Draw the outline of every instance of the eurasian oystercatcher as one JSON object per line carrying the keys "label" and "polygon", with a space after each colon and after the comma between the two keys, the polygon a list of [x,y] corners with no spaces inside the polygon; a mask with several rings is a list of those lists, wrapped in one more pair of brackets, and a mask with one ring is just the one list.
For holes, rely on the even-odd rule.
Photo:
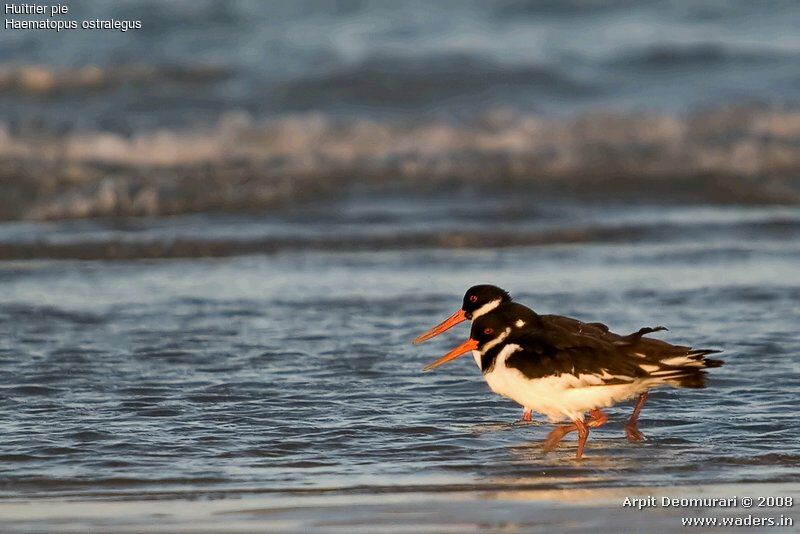
{"label": "eurasian oystercatcher", "polygon": [[[677,346],[661,341],[657,346],[642,344],[642,336],[632,336],[627,341],[611,342],[596,336],[549,327],[542,321],[527,323],[510,309],[498,307],[474,320],[469,339],[423,370],[428,371],[471,351],[489,386],[495,392],[548,417],[554,423],[569,419],[572,424],[557,426],[544,441],[544,451],[551,451],[570,431],[577,430],[579,437],[576,458],[581,458],[590,429],[602,426],[609,419],[601,410],[645,392],[651,388],[666,385],[682,388],[705,388],[705,368],[718,367],[724,362],[705,357],[718,351]],[[590,412],[589,420],[585,421],[585,412]]]}
{"label": "eurasian oystercatcher", "polygon": [[[613,333],[606,324],[595,322],[586,323],[573,318],[557,315],[539,315],[529,308],[514,301],[506,290],[489,284],[471,286],[464,295],[461,308],[445,320],[413,340],[414,344],[422,343],[442,333],[465,320],[474,320],[491,311],[500,308],[515,316],[525,324],[531,324],[539,322],[548,328],[598,337],[612,343],[627,342],[637,339],[646,344],[652,344],[651,351],[662,350],[661,341],[644,338],[643,335],[667,329],[663,327],[645,327],[634,333],[627,335]],[[638,428],[638,418],[647,398],[648,392],[644,391],[638,396],[633,413],[625,425],[626,437],[633,442],[643,441],[644,437]],[[531,409],[525,405],[522,421],[531,421]]]}

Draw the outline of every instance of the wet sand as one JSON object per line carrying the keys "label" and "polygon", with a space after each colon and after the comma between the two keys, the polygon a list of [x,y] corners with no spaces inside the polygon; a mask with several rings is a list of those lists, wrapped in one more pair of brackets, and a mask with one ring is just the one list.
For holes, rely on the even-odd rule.
{"label": "wet sand", "polygon": [[[5,532],[273,532],[279,531],[418,532],[545,532],[553,531],[584,532],[594,528],[603,531],[648,531],[652,532],[695,531],[724,532],[736,527],[681,527],[681,517],[743,518],[747,516],[779,519],[782,515],[799,522],[800,484],[748,484],[680,487],[553,490],[503,490],[451,492],[394,492],[371,494],[313,494],[243,495],[238,497],[181,499],[175,496],[160,499],[154,494],[139,500],[78,500],[46,499],[27,501],[5,501],[0,504],[0,525]],[[626,497],[641,498],[650,496],[675,498],[792,497],[796,505],[786,508],[707,508],[655,507],[640,509],[622,506]],[[757,527],[754,531],[792,532],[792,527]]]}

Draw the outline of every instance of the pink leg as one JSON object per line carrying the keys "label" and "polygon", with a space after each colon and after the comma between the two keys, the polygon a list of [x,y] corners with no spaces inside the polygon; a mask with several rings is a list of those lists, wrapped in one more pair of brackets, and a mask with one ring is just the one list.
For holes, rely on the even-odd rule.
{"label": "pink leg", "polygon": [[544,453],[552,451],[569,432],[577,430],[577,426],[573,424],[568,425],[563,425],[555,427],[547,436],[543,444],[543,449]]}
{"label": "pink leg", "polygon": [[[579,429],[578,425],[574,422],[571,424],[558,426],[552,430],[545,440],[543,446],[544,452],[549,452],[554,449],[563,438],[569,433]],[[584,425],[589,428],[597,428],[605,424],[608,420],[608,416],[598,408],[589,413],[590,421]]]}
{"label": "pink leg", "polygon": [[575,420],[574,423],[577,428],[578,434],[579,434],[577,451],[576,454],[576,459],[581,459],[582,455],[583,455],[584,447],[589,435],[589,429],[588,425],[584,422],[579,420]]}
{"label": "pink leg", "polygon": [[644,435],[638,430],[638,418],[648,396],[648,392],[644,391],[638,398],[633,412],[629,420],[625,424],[625,428],[627,439],[632,442],[640,442],[645,440]]}

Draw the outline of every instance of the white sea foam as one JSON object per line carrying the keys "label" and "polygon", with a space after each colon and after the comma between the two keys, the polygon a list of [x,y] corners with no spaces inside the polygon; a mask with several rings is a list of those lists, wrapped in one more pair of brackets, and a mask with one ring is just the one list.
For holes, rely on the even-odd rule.
{"label": "white sea foam", "polygon": [[796,169],[800,166],[800,111],[736,107],[688,116],[660,114],[591,114],[569,119],[551,119],[496,109],[469,123],[443,120],[408,121],[364,118],[336,119],[324,114],[300,114],[256,123],[244,114],[228,114],[213,127],[200,130],[154,130],[127,136],[103,131],[75,132],[54,136],[16,134],[0,126],[0,155],[5,197],[16,201],[0,204],[1,218],[47,218],[178,213],[198,211],[257,209],[284,205],[300,198],[307,199],[355,184],[427,187],[440,183],[486,186],[557,187],[577,194],[690,196],[700,201],[777,202],[796,203],[800,198]]}

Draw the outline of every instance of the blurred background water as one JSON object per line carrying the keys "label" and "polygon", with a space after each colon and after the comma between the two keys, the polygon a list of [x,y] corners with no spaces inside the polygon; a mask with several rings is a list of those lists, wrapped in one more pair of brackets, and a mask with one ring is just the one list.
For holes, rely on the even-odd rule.
{"label": "blurred background water", "polygon": [[794,2],[753,3],[744,1],[676,2],[509,1],[505,2],[373,2],[129,1],[113,3],[89,0],[70,2],[69,19],[141,21],[142,29],[123,32],[7,30],[0,37],[0,219],[53,219],[276,210],[374,188],[383,191],[465,191],[473,195],[502,190],[549,191],[594,202],[598,196],[641,200],[796,204],[800,199],[797,180],[800,82],[800,7]]}
{"label": "blurred background water", "polygon": [[[180,0],[175,2],[82,0],[70,2],[70,19],[141,20],[142,29],[122,33],[3,31],[0,58],[11,70],[0,86],[5,94],[0,109],[12,124],[113,129],[125,132],[162,126],[205,124],[234,109],[260,117],[308,111],[345,115],[441,114],[447,112],[470,115],[497,106],[548,114],[567,114],[589,109],[684,111],[747,101],[795,104],[800,96],[798,65],[800,6],[790,0],[761,3],[732,0],[702,2],[662,1],[444,1],[432,3],[415,0],[376,2],[360,0],[278,2]],[[15,78],[10,73],[34,65],[43,71]]]}
{"label": "blurred background water", "polygon": [[[794,436],[798,362],[797,314],[800,295],[800,112],[800,5],[794,2],[709,1],[314,2],[75,0],[68,18],[142,20],[141,31],[0,31],[0,363],[0,493],[4,498],[233,494],[265,492],[354,492],[524,488],[555,488],[797,481],[800,449]],[[641,419],[648,443],[629,445],[618,425],[592,433],[586,462],[573,463],[571,443],[546,456],[537,448],[548,427],[516,423],[520,409],[489,393],[470,361],[424,376],[418,370],[466,334],[464,329],[422,348],[408,345],[415,335],[453,311],[469,284],[499,283],[535,309],[606,322],[619,332],[659,323],[670,341],[723,349],[726,366],[714,371],[709,390],[654,393]],[[618,423],[628,408],[611,411]]]}

